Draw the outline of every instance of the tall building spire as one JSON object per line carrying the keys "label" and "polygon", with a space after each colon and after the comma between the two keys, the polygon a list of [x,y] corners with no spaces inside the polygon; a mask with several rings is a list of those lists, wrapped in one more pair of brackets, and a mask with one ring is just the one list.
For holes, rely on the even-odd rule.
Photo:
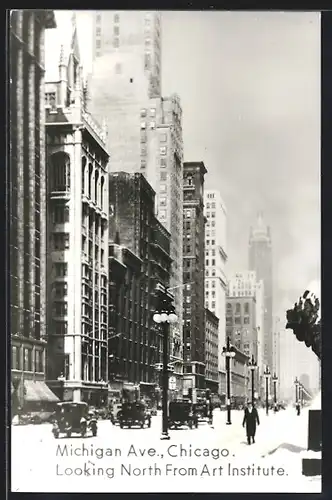
{"label": "tall building spire", "polygon": [[257,215],[257,228],[259,229],[263,229],[264,227],[264,218],[263,211],[259,211]]}

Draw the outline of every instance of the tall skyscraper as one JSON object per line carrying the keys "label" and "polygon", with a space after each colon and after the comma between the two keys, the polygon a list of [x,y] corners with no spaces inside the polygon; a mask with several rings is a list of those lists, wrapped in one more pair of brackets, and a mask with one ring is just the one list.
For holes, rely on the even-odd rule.
{"label": "tall skyscraper", "polygon": [[[156,216],[171,234],[171,250],[172,265],[170,286],[175,298],[175,306],[179,319],[179,323],[171,326],[171,334],[176,343],[181,341],[182,333],[182,304],[183,300],[182,277],[182,231],[183,209],[182,205],[183,159],[182,128],[182,111],[178,95],[161,98],[161,14],[156,12],[136,11],[98,11],[93,14],[93,51],[94,57],[92,73],[89,79],[89,93],[91,101],[91,111],[97,118],[105,115],[108,128],[108,147],[111,152],[110,171],[124,171],[129,173],[142,172],[156,193]],[[174,358],[176,374],[182,372],[182,349]]]}
{"label": "tall skyscraper", "polygon": [[264,288],[264,347],[263,351],[264,361],[270,368],[273,366],[273,283],[272,260],[272,245],[270,228],[265,226],[263,220],[263,214],[260,212],[257,219],[257,224],[255,228],[251,228],[249,242],[249,269],[256,272],[256,277],[258,281],[263,280]]}
{"label": "tall skyscraper", "polygon": [[107,401],[108,379],[108,173],[107,168],[109,156],[106,150],[106,132],[87,111],[75,18],[73,22],[73,32],[67,34],[65,43],[61,46],[61,33],[54,32],[49,40],[54,49],[59,44],[59,62],[52,60],[53,65],[58,65],[58,75],[55,80],[47,81],[45,88],[48,178],[47,187],[48,204],[47,231],[47,270],[49,293],[47,321],[49,325],[48,346],[48,382],[61,394],[60,398],[78,401],[86,401],[95,406]]}
{"label": "tall skyscraper", "polygon": [[[45,383],[46,339],[47,334],[46,307],[47,302],[46,289],[46,202],[45,120],[44,99],[44,43],[45,29],[56,28],[54,12],[50,10],[12,10],[10,20],[10,195],[10,203],[8,210],[10,229],[10,305],[12,361],[12,394],[17,396],[14,404],[24,407],[29,399],[30,404],[48,400],[47,389]],[[38,394],[33,388],[38,386],[39,390]]]}
{"label": "tall skyscraper", "polygon": [[184,212],[183,227],[183,276],[184,288],[183,315],[184,373],[183,377],[184,389],[205,389],[205,307],[204,302],[205,236],[204,197],[204,176],[207,172],[203,162],[184,162],[183,185],[184,197],[183,208]]}
{"label": "tall skyscraper", "polygon": [[224,393],[226,388],[225,381],[225,361],[222,355],[222,350],[225,345],[226,339],[226,302],[227,286],[226,265],[227,261],[226,238],[226,233],[227,215],[226,208],[219,191],[213,190],[206,190],[204,193],[204,213],[206,218],[205,241],[205,307],[212,311],[219,319],[219,336],[218,355],[219,387],[220,393]]}
{"label": "tall skyscraper", "polygon": [[161,96],[161,14],[156,12],[136,11],[110,11],[93,11],[93,60],[92,73],[89,79],[91,103],[91,112],[97,119],[106,118],[109,133],[107,147],[112,153],[112,170],[132,172],[139,171],[139,162],[141,149],[140,118],[141,111],[148,99]]}
{"label": "tall skyscraper", "polygon": [[[171,326],[171,335],[176,343],[182,343],[183,279],[183,247],[182,243],[183,237],[183,150],[182,127],[182,111],[179,98],[176,94],[166,98],[159,98],[151,99],[146,107],[141,109],[141,172],[156,192],[156,216],[171,234],[171,246],[170,251],[172,262],[170,286],[174,295],[174,302],[179,321]],[[175,364],[175,373],[182,373],[182,348],[172,360]]]}

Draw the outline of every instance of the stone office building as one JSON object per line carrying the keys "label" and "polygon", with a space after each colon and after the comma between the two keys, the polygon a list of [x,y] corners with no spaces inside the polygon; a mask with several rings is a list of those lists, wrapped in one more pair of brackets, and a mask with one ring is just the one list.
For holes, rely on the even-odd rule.
{"label": "stone office building", "polygon": [[14,414],[18,406],[22,407],[56,400],[55,396],[51,393],[45,383],[46,340],[47,336],[46,306],[46,202],[45,139],[44,80],[44,41],[45,31],[56,27],[54,12],[50,10],[16,10],[12,11],[10,15],[10,89],[9,93],[10,105],[10,163],[9,182],[10,204],[8,208],[10,235],[10,316],[12,363],[12,410]]}
{"label": "stone office building", "polygon": [[48,374],[49,384],[64,400],[84,401],[96,406],[104,404],[107,399],[108,377],[108,173],[107,168],[109,156],[106,150],[106,132],[88,112],[76,28],[74,19],[72,33],[68,33],[68,40],[64,40],[55,32],[51,45],[59,44],[59,62],[55,64],[55,72],[48,70],[46,88],[47,173],[48,205],[47,236],[48,280],[48,322],[49,326],[48,347]]}
{"label": "stone office building", "polygon": [[[169,286],[171,264],[170,251],[170,234],[157,219],[154,212],[155,200],[155,193],[142,174],[138,173],[131,174],[123,172],[110,173],[109,196],[109,240],[110,296],[109,353],[109,372],[111,388],[128,392],[139,391],[141,396],[148,396],[153,399],[158,397],[159,387],[159,374],[156,368],[161,361],[162,335],[160,327],[154,323],[152,318],[155,306],[155,289],[158,282]],[[177,346],[170,346],[170,352],[176,350]]]}

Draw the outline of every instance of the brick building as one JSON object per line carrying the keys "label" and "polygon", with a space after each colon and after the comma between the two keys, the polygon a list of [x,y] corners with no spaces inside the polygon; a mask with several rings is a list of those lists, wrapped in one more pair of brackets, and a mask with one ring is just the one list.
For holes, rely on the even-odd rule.
{"label": "brick building", "polygon": [[48,312],[49,335],[48,340],[48,382],[64,400],[85,401],[93,405],[102,405],[107,398],[108,340],[108,177],[107,167],[109,156],[106,150],[106,132],[88,112],[84,89],[83,72],[78,45],[76,24],[74,16],[72,32],[63,36],[55,31],[48,41],[54,50],[58,46],[59,63],[55,60],[47,69],[45,94],[47,145],[47,178],[48,198],[47,239],[48,285],[49,289]]}
{"label": "brick building", "polygon": [[35,403],[54,399],[45,383],[46,338],[47,334],[46,309],[46,208],[44,73],[44,30],[56,27],[54,12],[50,10],[13,10],[10,15],[10,168],[9,186],[10,200],[9,210],[10,240],[10,313],[12,364],[12,380],[13,412],[15,406]]}
{"label": "brick building", "polygon": [[[112,389],[124,389],[129,392],[139,388],[142,395],[149,394],[154,397],[159,385],[159,375],[154,366],[161,361],[162,334],[159,326],[154,323],[152,318],[155,305],[155,287],[158,282],[169,286],[171,261],[170,255],[170,234],[155,217],[154,209],[155,203],[155,193],[142,174],[138,173],[130,174],[123,172],[109,174],[109,204],[110,216],[109,221],[110,309],[109,347],[110,361],[109,365],[110,383]],[[170,351],[175,353],[180,346],[170,344]]]}
{"label": "brick building", "polygon": [[183,215],[183,281],[184,285],[183,302],[183,333],[184,355],[184,389],[205,389],[205,310],[204,287],[205,251],[205,219],[203,211],[204,176],[207,171],[203,162],[185,162],[183,172]]}
{"label": "brick building", "polygon": [[210,390],[212,394],[218,394],[219,390],[218,363],[219,327],[219,320],[213,312],[206,308],[205,311],[205,364],[206,362],[205,371],[205,376],[206,388]]}

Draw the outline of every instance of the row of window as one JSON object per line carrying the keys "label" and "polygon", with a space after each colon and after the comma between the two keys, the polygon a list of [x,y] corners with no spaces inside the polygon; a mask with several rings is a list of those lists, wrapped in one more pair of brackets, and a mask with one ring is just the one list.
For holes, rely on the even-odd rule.
{"label": "row of window", "polygon": [[210,285],[209,284],[211,283],[211,288],[215,288],[216,286],[216,282],[215,280],[211,280],[211,282],[209,281],[207,280],[205,283],[205,287],[208,288],[209,288]]}
{"label": "row of window", "polygon": [[210,251],[211,252],[211,256],[215,256],[216,254],[215,249],[211,249],[213,250],[207,250],[205,251],[205,255],[208,256],[210,255]]}
{"label": "row of window", "polygon": [[216,203],[214,202],[210,203],[208,203],[206,204],[206,208],[208,209],[212,208],[210,209],[215,209],[216,207]]}
{"label": "row of window", "polygon": [[212,217],[210,218],[215,218],[215,214],[216,216],[215,212],[210,212],[212,213],[208,212],[206,214],[207,219],[208,218]]}
{"label": "row of window", "polygon": [[[33,349],[25,347],[17,346],[12,346],[12,369],[28,371],[33,371],[42,373],[44,372],[43,351],[35,349],[34,354],[34,360],[33,357]],[[23,348],[23,361],[21,356]]]}
{"label": "row of window", "polygon": [[210,309],[213,313],[215,310],[216,306],[216,302],[214,301],[211,302],[211,306],[208,301],[205,301],[205,308]]}
{"label": "row of window", "polygon": [[[244,318],[240,317],[242,316],[236,316],[234,319],[234,324],[239,324],[237,325],[244,324],[250,324],[250,316],[245,316]],[[227,316],[226,319],[226,325],[231,325],[233,324],[233,320],[232,316]],[[241,320],[243,319],[243,321]]]}
{"label": "row of window", "polygon": [[[209,231],[210,230],[206,230],[205,233],[206,238],[213,237],[217,236],[216,235],[216,234],[215,230]],[[216,240],[211,240],[214,241]],[[211,243],[212,245],[212,242]]]}
{"label": "row of window", "polygon": [[217,265],[215,263],[215,259],[211,259],[211,263],[210,265],[210,260],[208,259],[207,258],[205,262],[206,266],[211,266],[209,265],[213,266]]}
{"label": "row of window", "polygon": [[[244,314],[249,314],[250,310],[250,304],[246,302],[243,305]],[[228,302],[226,305],[227,314],[231,314],[234,309],[232,304]],[[235,306],[235,313],[237,314],[241,314],[241,309],[242,311],[241,304],[242,303],[236,303]]]}
{"label": "row of window", "polygon": [[210,221],[208,220],[206,224],[208,228],[209,227],[215,227],[215,221]]}

